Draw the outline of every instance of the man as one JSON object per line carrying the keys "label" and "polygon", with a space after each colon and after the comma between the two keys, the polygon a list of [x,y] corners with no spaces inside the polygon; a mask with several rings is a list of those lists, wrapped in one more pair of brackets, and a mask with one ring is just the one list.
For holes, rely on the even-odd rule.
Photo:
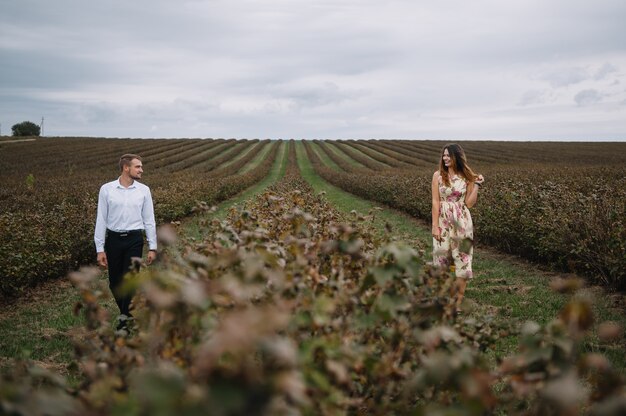
{"label": "man", "polygon": [[143,171],[141,157],[133,154],[126,154],[120,157],[119,166],[122,173],[117,180],[104,184],[100,189],[94,238],[97,254],[97,261],[100,266],[109,268],[109,285],[121,313],[118,329],[125,328],[127,319],[131,316],[129,311],[132,293],[125,293],[121,289],[125,274],[129,271],[133,257],[142,257],[144,231],[149,247],[146,263],[151,264],[156,258],[157,243],[156,236],[156,228],[153,203],[149,187],[139,182]]}

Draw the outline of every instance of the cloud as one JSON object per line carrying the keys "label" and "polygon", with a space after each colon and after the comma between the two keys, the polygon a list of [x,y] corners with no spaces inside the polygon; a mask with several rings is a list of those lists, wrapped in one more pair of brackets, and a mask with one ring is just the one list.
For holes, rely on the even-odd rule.
{"label": "cloud", "polygon": [[538,90],[535,89],[526,91],[518,103],[519,106],[524,106],[540,104],[544,104],[550,100],[550,92],[547,90]]}
{"label": "cloud", "polygon": [[161,0],[112,1],[88,4],[80,0],[36,1],[0,2],[0,122],[7,124],[46,116],[46,130],[52,134],[183,137],[384,137],[433,138],[457,135],[469,138],[502,138],[532,134],[530,138],[555,137],[559,126],[532,130],[533,125],[549,126],[540,116],[562,119],[571,114],[580,118],[582,109],[607,113],[605,126],[616,126],[612,137],[624,131],[623,81],[626,62],[626,38],[623,26],[626,3],[616,0],[601,0],[601,6],[581,1],[512,0],[507,2],[446,0],[442,2],[401,0],[382,2],[375,0],[183,0],[176,2]]}
{"label": "cloud", "polygon": [[598,69],[594,75],[594,80],[601,80],[606,78],[608,74],[614,73],[618,71],[618,68],[611,64],[607,62]]}
{"label": "cloud", "polygon": [[578,106],[585,106],[595,104],[601,101],[603,97],[601,93],[594,89],[586,89],[579,92],[574,96],[574,100]]}
{"label": "cloud", "polygon": [[554,88],[558,88],[580,83],[590,78],[590,75],[586,69],[578,67],[573,67],[571,68],[562,68],[545,73],[540,76],[540,79],[546,81]]}

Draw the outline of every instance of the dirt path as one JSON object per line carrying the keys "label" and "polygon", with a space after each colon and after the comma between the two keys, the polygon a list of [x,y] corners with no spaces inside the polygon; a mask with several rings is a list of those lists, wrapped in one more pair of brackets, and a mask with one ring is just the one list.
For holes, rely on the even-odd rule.
{"label": "dirt path", "polygon": [[23,139],[19,140],[20,139],[16,140],[0,140],[0,144],[11,143],[25,142],[34,141],[38,139]]}

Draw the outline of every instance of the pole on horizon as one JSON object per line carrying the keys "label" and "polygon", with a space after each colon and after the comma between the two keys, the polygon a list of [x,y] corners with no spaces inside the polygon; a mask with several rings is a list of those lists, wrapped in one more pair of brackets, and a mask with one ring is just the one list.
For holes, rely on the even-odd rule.
{"label": "pole on horizon", "polygon": [[42,138],[44,135],[44,117],[42,116],[40,128],[41,130],[40,134]]}

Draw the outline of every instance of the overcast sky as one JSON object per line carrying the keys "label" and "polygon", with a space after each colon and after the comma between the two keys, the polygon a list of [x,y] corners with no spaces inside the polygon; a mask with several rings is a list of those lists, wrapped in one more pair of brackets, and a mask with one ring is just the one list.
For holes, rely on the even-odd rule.
{"label": "overcast sky", "polygon": [[3,135],[10,134],[12,125],[25,119],[39,123],[44,116],[45,136],[284,138],[370,138],[531,140],[626,140],[626,1],[622,0],[396,0],[308,0],[204,0],[182,1],[146,0],[110,0],[98,2],[79,0],[0,0],[0,120]]}

